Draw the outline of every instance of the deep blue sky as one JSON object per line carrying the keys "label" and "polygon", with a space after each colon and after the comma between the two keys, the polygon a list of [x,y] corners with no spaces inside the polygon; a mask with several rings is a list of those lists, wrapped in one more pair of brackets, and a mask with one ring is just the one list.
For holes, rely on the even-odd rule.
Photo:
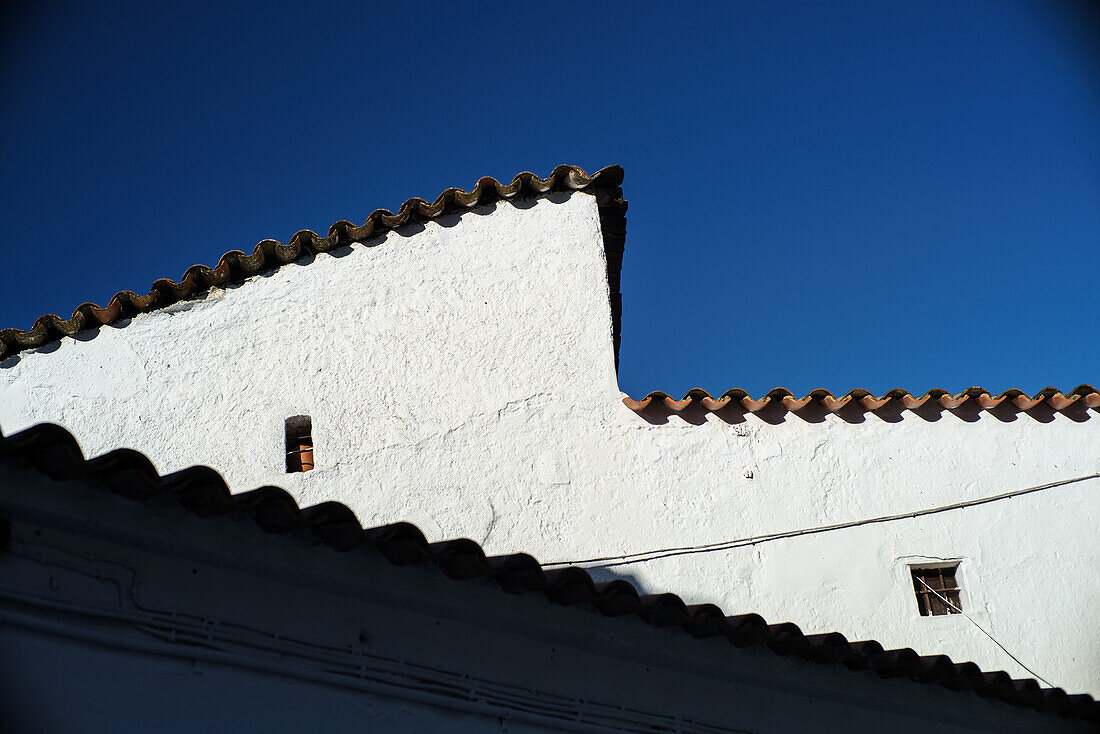
{"label": "deep blue sky", "polygon": [[1098,247],[1100,243],[1100,32],[1083,4],[989,2],[704,5],[623,3],[387,4],[260,3],[230,11],[220,3],[46,3],[6,11],[0,48],[0,209],[5,251],[0,277],[0,326],[26,328],[43,312],[67,315],[83,300],[104,303],[121,288],[144,292],[157,277],[177,278],[193,263],[215,264],[221,253],[345,219],[360,222],[376,207],[395,208],[410,195],[432,198],[447,186],[469,187],[483,174],[506,180],[523,169],[545,175],[558,163],[625,166],[629,210],[620,381],[626,392],[787,388],[953,390],[979,384],[993,390],[1100,383]]}

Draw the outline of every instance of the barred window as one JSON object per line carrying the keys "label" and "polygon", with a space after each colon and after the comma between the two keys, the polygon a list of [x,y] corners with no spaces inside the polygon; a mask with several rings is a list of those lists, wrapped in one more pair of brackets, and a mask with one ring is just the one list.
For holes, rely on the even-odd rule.
{"label": "barred window", "polygon": [[958,563],[948,565],[911,567],[914,588],[921,616],[935,616],[961,613],[961,590],[957,580]]}

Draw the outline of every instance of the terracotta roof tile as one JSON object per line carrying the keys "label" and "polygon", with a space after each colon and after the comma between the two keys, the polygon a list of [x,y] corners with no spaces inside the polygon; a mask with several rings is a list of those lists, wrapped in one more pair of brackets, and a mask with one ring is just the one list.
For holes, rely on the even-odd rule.
{"label": "terracotta roof tile", "polygon": [[366,546],[376,550],[395,566],[433,564],[452,579],[490,579],[508,593],[542,593],[554,604],[586,606],[605,616],[635,616],[654,626],[677,628],[696,638],[723,638],[737,647],[761,646],[777,654],[855,670],[870,670],[885,678],[903,678],[956,691],[975,691],[978,695],[1066,717],[1100,721],[1100,705],[1088,694],[1068,695],[1060,688],[1043,688],[1032,679],[1014,680],[1003,671],[983,672],[973,663],[956,663],[946,656],[921,656],[911,649],[886,650],[877,641],[849,641],[839,633],[806,635],[794,623],[768,624],[757,614],[728,616],[714,604],[687,605],[675,594],[642,595],[625,579],[597,584],[585,569],[574,567],[546,571],[530,554],[488,557],[476,542],[466,539],[429,543],[416,527],[405,522],[364,529],[349,508],[333,501],[303,508],[284,490],[272,486],[233,495],[219,475],[209,468],[195,467],[161,477],[143,454],[123,448],[93,459],[85,459],[72,435],[58,425],[42,424],[11,436],[0,435],[0,460],[27,463],[55,480],[87,478],[112,492],[137,501],[168,496],[202,518],[230,513],[250,516],[263,531],[279,534],[294,530],[311,533],[338,552]]}
{"label": "terracotta roof tile", "polygon": [[359,226],[343,220],[332,224],[325,238],[310,230],[299,231],[285,244],[269,239],[257,244],[250,255],[235,249],[223,255],[214,269],[199,264],[188,268],[178,282],[164,278],[155,281],[147,294],[140,295],[131,291],[119,291],[104,307],[89,302],[78,306],[68,320],[53,314],[42,315],[28,331],[11,328],[0,330],[0,359],[78,333],[195,297],[212,288],[238,283],[265,271],[269,271],[308,255],[372,239],[392,230],[504,200],[531,198],[558,191],[589,191],[597,195],[607,261],[617,363],[621,313],[620,275],[626,230],[625,223],[626,202],[622,198],[623,168],[614,164],[589,175],[577,166],[559,165],[544,179],[529,172],[518,173],[507,186],[490,177],[482,177],[469,192],[455,187],[445,190],[431,203],[419,198],[407,199],[395,214],[385,209],[377,209]]}
{"label": "terracotta roof tile", "polygon": [[679,400],[662,391],[651,392],[639,401],[626,396],[622,402],[636,412],[651,410],[681,412],[696,405],[705,411],[739,410],[745,412],[758,412],[767,408],[796,412],[813,407],[831,412],[852,409],[874,411],[893,406],[899,409],[917,410],[926,406],[954,410],[968,405],[980,410],[992,410],[1004,406],[1011,409],[1025,411],[1044,405],[1055,411],[1074,409],[1100,409],[1100,392],[1092,385],[1082,384],[1066,394],[1050,386],[1031,397],[1020,389],[1011,389],[995,395],[980,387],[972,387],[956,395],[942,389],[933,389],[919,396],[901,389],[895,389],[877,397],[868,390],[856,388],[839,397],[824,389],[817,389],[800,398],[784,388],[777,388],[756,399],[742,389],[730,389],[716,397],[700,387],[691,389]]}

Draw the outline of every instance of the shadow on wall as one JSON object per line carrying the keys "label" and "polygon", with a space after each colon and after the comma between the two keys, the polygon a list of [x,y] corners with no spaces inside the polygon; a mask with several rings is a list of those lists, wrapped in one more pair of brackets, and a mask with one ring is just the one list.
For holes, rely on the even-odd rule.
{"label": "shadow on wall", "polygon": [[[63,342],[59,339],[12,355],[0,361],[0,370],[12,369],[20,363],[24,355],[35,354],[47,354],[57,352],[61,347]],[[97,338],[103,328],[124,329],[131,323],[131,319],[127,318],[108,325],[97,325],[92,328],[80,331],[70,337],[76,341],[89,342]]]}
{"label": "shadow on wall", "polygon": [[608,583],[614,581],[624,581],[633,586],[639,596],[645,595],[651,593],[638,578],[635,574],[616,570],[612,567],[602,566],[586,566],[584,569],[593,580],[599,584]]}

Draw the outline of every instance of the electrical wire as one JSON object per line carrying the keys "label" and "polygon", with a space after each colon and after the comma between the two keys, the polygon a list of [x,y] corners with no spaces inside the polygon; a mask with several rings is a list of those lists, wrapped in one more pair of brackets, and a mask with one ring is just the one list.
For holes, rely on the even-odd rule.
{"label": "electrical wire", "polygon": [[961,614],[965,617],[987,637],[1013,660],[1033,676],[1044,683],[1051,688],[1055,688],[1055,686],[1026,665],[1006,648],[968,614],[939,593],[925,582],[924,580],[914,575],[914,579],[921,584],[957,613]]}
{"label": "electrical wire", "polygon": [[1088,475],[1044,484],[977,499],[931,508],[892,515],[798,530],[780,532],[700,545],[664,548],[625,554],[590,558],[579,560],[542,563],[543,567],[598,564],[589,567],[598,568],[631,565],[675,556],[714,552],[754,545],[775,540],[828,532],[871,524],[876,524],[924,516],[981,505],[1083,481],[1100,478],[1100,472]]}

